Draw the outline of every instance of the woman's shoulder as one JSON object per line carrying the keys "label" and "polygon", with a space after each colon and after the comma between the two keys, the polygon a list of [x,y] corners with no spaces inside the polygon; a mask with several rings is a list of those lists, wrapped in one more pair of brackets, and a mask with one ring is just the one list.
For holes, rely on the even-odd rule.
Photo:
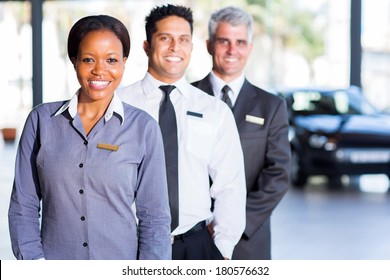
{"label": "woman's shoulder", "polygon": [[45,114],[46,116],[46,114],[50,116],[56,113],[68,100],[63,100],[65,101],[58,101],[42,103],[34,107],[31,111],[31,113],[36,113],[40,115]]}

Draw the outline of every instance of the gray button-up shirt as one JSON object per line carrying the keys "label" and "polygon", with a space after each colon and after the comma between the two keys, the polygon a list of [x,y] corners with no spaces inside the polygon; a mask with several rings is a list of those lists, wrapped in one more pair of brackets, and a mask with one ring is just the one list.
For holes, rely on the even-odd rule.
{"label": "gray button-up shirt", "polygon": [[[13,250],[17,259],[167,259],[171,259],[170,228],[170,221],[163,149],[161,134],[157,122],[144,112],[121,102],[115,94],[105,115],[86,137],[77,109],[77,94],[67,102],[56,102],[43,104],[34,108],[28,117],[20,140],[16,161],[15,177],[9,211],[9,225]],[[133,212],[132,205],[136,201],[136,217]],[[40,212],[42,212],[42,222],[40,226]],[[137,227],[136,218],[140,221]]]}

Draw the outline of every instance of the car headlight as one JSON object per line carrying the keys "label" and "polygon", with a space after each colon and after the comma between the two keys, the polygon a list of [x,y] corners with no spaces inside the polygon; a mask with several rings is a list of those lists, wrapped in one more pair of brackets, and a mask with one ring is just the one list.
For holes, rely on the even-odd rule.
{"label": "car headlight", "polygon": [[323,148],[328,151],[332,151],[336,149],[336,142],[334,138],[332,138],[322,135],[314,134],[309,137],[309,145],[314,148]]}

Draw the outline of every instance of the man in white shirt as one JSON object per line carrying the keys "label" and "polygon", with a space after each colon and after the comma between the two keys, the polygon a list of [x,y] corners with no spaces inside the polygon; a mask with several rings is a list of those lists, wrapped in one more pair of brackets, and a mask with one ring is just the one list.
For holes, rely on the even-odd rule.
{"label": "man in white shirt", "polygon": [[[123,101],[146,111],[159,122],[163,132],[160,103],[172,102],[176,114],[178,163],[178,209],[178,226],[172,226],[172,259],[230,259],[235,245],[239,241],[245,227],[245,206],[246,194],[243,156],[238,133],[232,112],[223,102],[190,85],[183,76],[189,63],[192,49],[192,36],[193,26],[192,11],[187,7],[170,5],[155,7],[146,18],[146,40],[143,47],[149,59],[147,72],[143,80],[121,89],[118,93]],[[163,93],[160,85],[174,85],[171,93]],[[171,160],[166,160],[167,170],[170,168]],[[165,150],[166,158],[171,157],[170,152]],[[163,133],[164,145],[168,145],[165,137]],[[211,209],[211,200],[214,200],[213,211]],[[210,178],[213,182],[210,187]]]}

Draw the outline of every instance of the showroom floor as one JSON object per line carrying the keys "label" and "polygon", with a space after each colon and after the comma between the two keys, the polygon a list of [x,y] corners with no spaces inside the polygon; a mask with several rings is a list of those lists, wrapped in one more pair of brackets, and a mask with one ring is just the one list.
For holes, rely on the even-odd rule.
{"label": "showroom floor", "polygon": [[358,184],[350,185],[346,184],[341,190],[329,190],[324,179],[315,176],[304,190],[298,190],[291,188],[274,212],[272,220],[272,235],[273,259],[294,260],[390,260],[390,196],[387,192],[389,183],[387,177],[379,175],[361,176]]}

